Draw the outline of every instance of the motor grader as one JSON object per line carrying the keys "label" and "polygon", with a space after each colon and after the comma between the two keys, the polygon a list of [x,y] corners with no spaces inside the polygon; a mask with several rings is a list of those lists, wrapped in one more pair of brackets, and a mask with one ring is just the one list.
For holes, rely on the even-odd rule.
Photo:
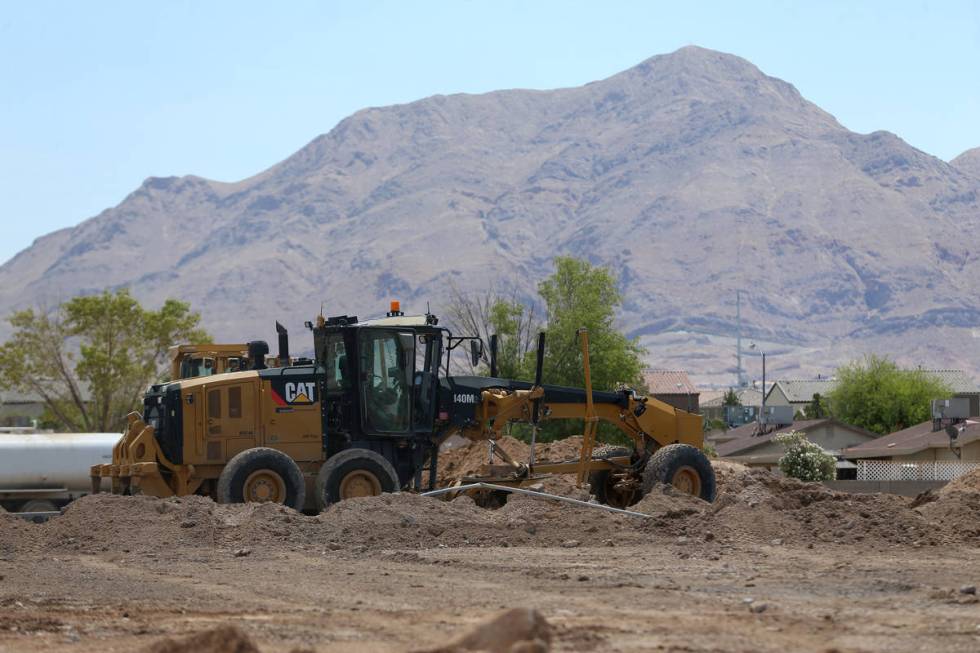
{"label": "motor grader", "polygon": [[[248,369],[151,385],[145,395],[142,415],[131,412],[127,429],[113,450],[112,463],[91,467],[93,492],[101,491],[103,479],[108,479],[112,493],[159,496],[205,494],[223,503],[272,501],[301,510],[319,510],[341,499],[436,486],[439,445],[454,433],[473,440],[497,440],[513,422],[532,423],[533,433],[544,420],[583,419],[583,446],[579,460],[541,464],[514,460],[498,449],[505,464],[492,469],[494,482],[521,485],[551,474],[574,473],[605,504],[628,507],[657,484],[666,483],[710,501],[716,492],[712,467],[702,452],[701,418],[629,389],[613,392],[591,390],[587,333],[581,333],[586,389],[542,384],[544,333],[539,344],[536,382],[496,378],[495,338],[491,342],[491,377],[451,375],[451,352],[467,342],[474,366],[483,354],[483,342],[474,336],[455,336],[432,315],[405,316],[395,301],[383,318],[363,321],[351,316],[321,317],[306,324],[313,334],[315,359],[289,365],[288,335],[278,322],[280,359],[288,364],[273,368],[264,365],[268,347],[262,340],[248,343]],[[595,431],[600,420],[615,427],[631,439],[632,448],[595,454]]]}
{"label": "motor grader", "polygon": [[[203,344],[183,344],[170,347],[168,353],[170,360],[170,380],[186,379],[245,370],[249,367],[249,345],[245,343],[227,344],[207,343]],[[279,356],[271,356],[266,353],[265,362],[266,367],[276,367],[293,364],[308,364],[313,361],[301,358],[290,358],[287,362]],[[277,332],[282,332],[284,328],[278,321],[276,324]]]}

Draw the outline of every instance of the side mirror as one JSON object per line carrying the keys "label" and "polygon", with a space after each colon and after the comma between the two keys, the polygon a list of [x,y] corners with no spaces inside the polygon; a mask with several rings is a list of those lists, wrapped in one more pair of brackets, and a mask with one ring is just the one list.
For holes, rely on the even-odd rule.
{"label": "side mirror", "polygon": [[475,339],[470,341],[471,355],[471,361],[473,366],[476,367],[480,362],[483,351],[483,345],[482,340]]}

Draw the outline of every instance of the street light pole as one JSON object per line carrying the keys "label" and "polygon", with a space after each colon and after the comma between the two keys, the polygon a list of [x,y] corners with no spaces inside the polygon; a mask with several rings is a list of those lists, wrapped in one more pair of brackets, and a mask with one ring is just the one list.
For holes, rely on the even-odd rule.
{"label": "street light pole", "polygon": [[766,356],[765,352],[762,352],[762,415],[765,424],[766,418]]}
{"label": "street light pole", "polygon": [[762,392],[761,411],[758,422],[762,427],[766,422],[765,410],[766,408],[766,353],[753,342],[750,346],[750,349],[759,351],[762,357]]}

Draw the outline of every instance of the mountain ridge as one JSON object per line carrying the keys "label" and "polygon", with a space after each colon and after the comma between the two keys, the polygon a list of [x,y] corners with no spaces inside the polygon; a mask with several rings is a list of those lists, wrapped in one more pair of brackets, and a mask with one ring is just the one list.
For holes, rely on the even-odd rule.
{"label": "mountain ridge", "polygon": [[[412,302],[444,304],[450,282],[467,291],[483,289],[491,278],[529,298],[556,254],[573,254],[612,267],[626,297],[619,325],[651,347],[651,362],[689,368],[683,353],[708,354],[715,368],[696,369],[704,378],[719,379],[731,373],[735,291],[742,288],[744,331],[786,353],[787,370],[828,371],[845,355],[891,347],[905,338],[902,355],[929,356],[976,371],[980,364],[963,355],[980,314],[971,304],[980,264],[962,237],[977,228],[980,181],[958,157],[949,163],[915,149],[890,132],[852,133],[786,82],[766,75],[745,59],[693,46],[650,58],[623,72],[577,87],[431,96],[414,102],[356,111],[285,159],[240,182],[218,182],[194,176],[148,178],[122,202],[73,228],[52,232],[0,267],[0,308],[6,311],[41,300],[51,302],[107,286],[130,285],[138,297],[155,303],[170,295],[190,300],[221,339],[243,339],[266,333],[277,314],[297,324],[327,300],[327,313],[379,313],[390,295]],[[939,333],[951,342],[937,354],[934,339]]]}

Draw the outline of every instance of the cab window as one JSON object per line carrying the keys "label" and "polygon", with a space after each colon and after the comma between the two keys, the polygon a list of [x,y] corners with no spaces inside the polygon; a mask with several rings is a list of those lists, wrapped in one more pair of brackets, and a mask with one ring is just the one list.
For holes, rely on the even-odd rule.
{"label": "cab window", "polygon": [[185,358],[181,363],[181,367],[180,374],[181,378],[193,378],[212,375],[214,372],[214,360],[210,358]]}
{"label": "cab window", "polygon": [[411,424],[411,386],[415,360],[413,333],[369,329],[361,332],[359,346],[361,354],[361,383],[365,426],[370,430],[381,432],[406,432]]}
{"label": "cab window", "polygon": [[337,333],[326,335],[325,340],[320,358],[323,362],[325,368],[326,386],[328,392],[345,391],[349,386],[349,381],[346,377],[347,363],[346,349],[342,334]]}

